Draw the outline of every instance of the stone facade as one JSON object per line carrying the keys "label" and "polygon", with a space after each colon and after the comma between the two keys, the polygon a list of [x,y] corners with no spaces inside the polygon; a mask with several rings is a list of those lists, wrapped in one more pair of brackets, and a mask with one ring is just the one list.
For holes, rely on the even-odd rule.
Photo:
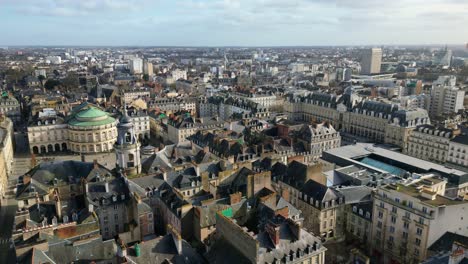
{"label": "stone facade", "polygon": [[443,128],[439,128],[429,125],[421,125],[416,128],[409,137],[407,146],[404,150],[405,154],[418,158],[435,162],[440,163],[445,163],[448,155],[450,139],[454,137],[454,131],[450,129]]}
{"label": "stone facade", "polygon": [[409,184],[388,185],[377,189],[374,195],[372,235],[372,254],[380,259],[380,263],[407,263],[411,262],[418,263],[427,258],[427,249],[446,232],[454,232],[467,236],[466,221],[468,214],[466,209],[467,201],[459,200],[452,200],[444,197],[446,181],[435,178],[424,177]]}

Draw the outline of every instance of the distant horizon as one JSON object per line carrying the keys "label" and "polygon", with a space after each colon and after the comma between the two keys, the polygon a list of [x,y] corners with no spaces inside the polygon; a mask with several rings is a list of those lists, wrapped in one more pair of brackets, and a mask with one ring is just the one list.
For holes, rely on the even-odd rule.
{"label": "distant horizon", "polygon": [[339,47],[409,47],[456,47],[465,49],[468,42],[461,44],[365,44],[335,45],[198,45],[194,46],[184,45],[75,45],[73,44],[57,45],[4,45],[0,44],[0,48],[59,48],[63,47],[70,48],[91,48],[96,47],[127,48],[316,48]]}
{"label": "distant horizon", "polygon": [[1,45],[8,46],[155,46],[171,47],[175,46],[190,47],[268,47],[319,46],[444,45],[448,43],[459,43],[463,46],[468,40],[468,2],[459,0],[361,0],[357,1],[345,0],[160,0],[43,0],[0,0],[0,22],[3,26]]}

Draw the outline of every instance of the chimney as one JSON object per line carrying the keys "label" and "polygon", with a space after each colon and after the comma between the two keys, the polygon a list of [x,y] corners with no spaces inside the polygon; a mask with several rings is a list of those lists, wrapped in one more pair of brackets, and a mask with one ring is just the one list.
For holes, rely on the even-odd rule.
{"label": "chimney", "polygon": [[230,194],[230,205],[236,204],[240,202],[242,198],[242,194],[241,192],[237,192],[233,194]]}
{"label": "chimney", "polygon": [[62,218],[62,213],[61,209],[62,209],[60,198],[58,195],[57,191],[56,193],[55,200],[56,214],[58,219],[61,220]]}
{"label": "chimney", "polygon": [[262,144],[258,144],[260,145],[257,145],[257,151],[259,154],[263,154],[264,152],[264,148]]}
{"label": "chimney", "polygon": [[289,207],[285,206],[287,207],[284,207],[280,209],[275,210],[275,216],[280,215],[286,219],[289,217]]}
{"label": "chimney", "polygon": [[162,171],[163,179],[165,181],[169,180],[168,179],[167,176],[168,178],[167,173],[167,171],[161,168],[160,170]]}
{"label": "chimney", "polygon": [[23,177],[23,184],[27,184],[31,182],[31,176],[27,174],[26,173]]}
{"label": "chimney", "polygon": [[290,201],[290,197],[289,190],[287,189],[283,189],[281,193],[281,195],[285,200],[289,202]]}
{"label": "chimney", "polygon": [[98,169],[99,167],[99,165],[97,159],[94,159],[93,161],[94,169]]}
{"label": "chimney", "polygon": [[296,222],[290,219],[286,219],[288,225],[290,229],[296,240],[298,240],[300,239],[302,227],[300,223],[298,222]]}
{"label": "chimney", "polygon": [[280,240],[280,226],[275,224],[271,222],[268,222],[265,228],[265,229],[274,245],[275,245],[275,247],[279,244]]}

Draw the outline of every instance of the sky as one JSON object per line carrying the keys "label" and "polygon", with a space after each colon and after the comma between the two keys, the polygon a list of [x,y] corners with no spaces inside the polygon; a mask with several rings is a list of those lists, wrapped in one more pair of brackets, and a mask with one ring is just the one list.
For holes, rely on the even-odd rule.
{"label": "sky", "polygon": [[86,45],[141,46],[304,46],[327,45],[395,45],[462,44],[468,42],[468,0],[0,0],[0,45]]}

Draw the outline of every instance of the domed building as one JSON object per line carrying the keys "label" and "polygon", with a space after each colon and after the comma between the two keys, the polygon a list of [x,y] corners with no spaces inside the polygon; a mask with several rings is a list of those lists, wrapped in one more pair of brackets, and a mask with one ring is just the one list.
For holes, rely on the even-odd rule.
{"label": "domed building", "polygon": [[106,152],[112,150],[117,137],[117,120],[112,117],[107,113],[98,108],[88,104],[80,108],[72,114],[70,119],[68,121],[68,132],[70,149],[75,152],[84,153]]}
{"label": "domed building", "polygon": [[70,115],[64,118],[55,114],[51,115],[40,115],[33,120],[28,126],[28,138],[31,152],[37,154],[66,151],[72,151],[78,153],[95,153],[112,151],[117,138],[117,125],[118,121],[107,113],[96,106],[86,103],[84,103],[72,111]]}

